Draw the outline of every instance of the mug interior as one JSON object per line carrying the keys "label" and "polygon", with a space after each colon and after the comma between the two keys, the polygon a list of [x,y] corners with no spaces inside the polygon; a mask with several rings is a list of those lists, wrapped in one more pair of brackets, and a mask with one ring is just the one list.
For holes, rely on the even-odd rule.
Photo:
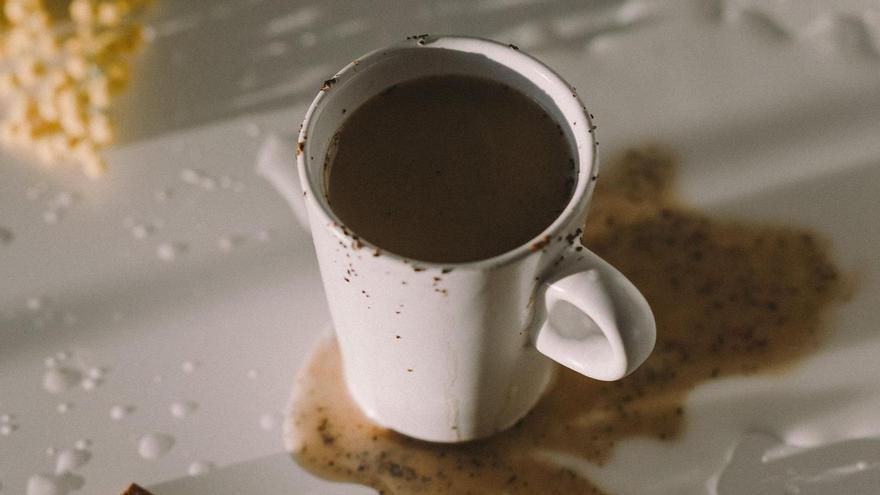
{"label": "mug interior", "polygon": [[[458,37],[441,37],[413,40],[371,53],[351,63],[325,84],[309,110],[299,137],[302,153],[299,158],[301,180],[304,188],[331,225],[343,225],[332,210],[327,199],[328,164],[326,157],[335,135],[354,110],[389,87],[411,80],[438,75],[464,75],[483,78],[504,84],[532,99],[562,128],[576,167],[576,179],[572,196],[560,216],[534,239],[539,239],[561,228],[572,215],[583,215],[596,171],[595,149],[590,120],[575,92],[557,75],[541,63],[513,47],[486,40]],[[443,263],[443,267],[495,261],[501,262],[521,251],[526,252],[530,241],[515,249],[484,260],[462,263]],[[436,263],[423,262],[429,266]]]}

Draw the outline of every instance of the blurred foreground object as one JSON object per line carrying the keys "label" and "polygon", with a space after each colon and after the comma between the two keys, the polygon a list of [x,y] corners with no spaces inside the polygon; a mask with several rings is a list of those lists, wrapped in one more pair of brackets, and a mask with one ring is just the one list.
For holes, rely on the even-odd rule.
{"label": "blurred foreground object", "polygon": [[0,96],[5,108],[0,124],[0,142],[5,148],[19,150],[48,165],[64,161],[78,163],[89,177],[99,177],[107,168],[98,151],[114,142],[113,128],[108,115],[112,97],[124,90],[130,77],[129,61],[145,39],[144,29],[135,19],[152,0],[71,0],[67,6],[69,17],[52,16],[42,0],[0,0],[2,7],[2,34],[0,38]]}
{"label": "blurred foreground object", "polygon": [[136,484],[131,484],[122,495],[152,495],[152,493],[148,491]]}

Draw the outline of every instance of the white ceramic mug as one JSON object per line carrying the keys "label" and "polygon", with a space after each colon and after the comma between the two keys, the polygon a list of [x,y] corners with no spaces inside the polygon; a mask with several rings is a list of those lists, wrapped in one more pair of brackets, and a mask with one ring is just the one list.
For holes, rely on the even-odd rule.
{"label": "white ceramic mug", "polygon": [[[350,394],[366,415],[380,424],[404,434],[429,441],[454,442],[485,437],[513,425],[534,406],[550,382],[557,362],[597,380],[617,380],[643,363],[656,341],[654,318],[643,296],[623,275],[580,244],[580,229],[597,175],[596,145],[590,118],[572,88],[548,67],[512,46],[475,38],[418,36],[391,47],[375,51],[351,63],[326,82],[307,112],[296,146],[298,170],[309,221]],[[578,170],[573,197],[559,217],[533,240],[515,249],[484,260],[462,263],[430,263],[398,256],[357,237],[336,216],[327,203],[325,158],[332,138],[351,112],[389,86],[420,77],[443,74],[466,74],[501,82],[536,100],[562,127],[575,154]]]}

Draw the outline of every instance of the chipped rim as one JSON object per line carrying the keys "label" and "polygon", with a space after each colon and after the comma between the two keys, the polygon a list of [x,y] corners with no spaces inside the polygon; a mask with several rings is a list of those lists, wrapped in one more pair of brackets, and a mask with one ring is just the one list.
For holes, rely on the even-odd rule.
{"label": "chipped rim", "polygon": [[[480,270],[500,267],[541,251],[551,239],[564,233],[573,220],[585,213],[598,175],[597,143],[592,116],[580,99],[575,88],[568,84],[560,75],[537,59],[521,51],[517,46],[482,38],[452,35],[415,35],[395,44],[369,52],[348,64],[324,83],[307,111],[297,138],[296,153],[297,167],[306,202],[311,204],[310,210],[317,215],[324,227],[330,229],[338,239],[370,249],[392,259],[412,266],[418,270],[436,269],[448,274],[452,269]],[[560,112],[574,119],[570,124],[566,121],[574,139],[575,157],[578,170],[574,191],[566,206],[553,222],[527,242],[513,249],[488,258],[463,262],[437,262],[420,260],[393,253],[357,236],[352,237],[352,232],[331,209],[323,193],[317,194],[313,189],[309,169],[308,136],[316,123],[314,117],[332,96],[332,86],[344,79],[357,76],[357,66],[369,64],[395,54],[400,49],[414,48],[443,49],[483,55],[495,62],[517,72],[550,96]]]}

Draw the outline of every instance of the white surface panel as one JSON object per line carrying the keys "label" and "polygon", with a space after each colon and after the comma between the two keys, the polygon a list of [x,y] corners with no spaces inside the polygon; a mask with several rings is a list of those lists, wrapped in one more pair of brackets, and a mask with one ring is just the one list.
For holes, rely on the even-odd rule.
{"label": "white surface panel", "polygon": [[[124,142],[108,152],[111,174],[93,183],[66,169],[47,170],[7,155],[0,156],[0,227],[11,233],[11,240],[0,239],[0,414],[11,414],[14,431],[0,437],[0,493],[23,494],[30,475],[54,470],[46,447],[71,448],[78,439],[90,439],[92,458],[77,473],[84,478],[83,494],[115,493],[131,480],[155,487],[157,493],[363,493],[365,489],[321,482],[300,471],[283,452],[277,420],[299,362],[329,321],[310,242],[284,203],[253,170],[256,152],[267,133],[292,134],[319,83],[356,56],[412,33],[458,33],[485,36],[517,44],[548,62],[578,88],[596,119],[602,154],[650,141],[670,144],[682,157],[681,189],[687,198],[720,215],[805,225],[832,239],[834,260],[857,281],[854,299],[833,313],[829,338],[821,350],[785,374],[747,379],[728,379],[702,386],[688,398],[688,426],[680,441],[663,443],[634,438],[621,444],[605,468],[568,459],[614,494],[713,494],[717,482],[721,495],[755,494],[754,479],[767,479],[771,490],[794,486],[804,493],[874,494],[879,483],[880,337],[880,255],[880,200],[880,25],[877,2],[609,1],[354,2],[331,9],[323,3],[246,0],[226,2],[160,2],[150,21],[158,34],[135,68],[136,82],[117,110]],[[66,350],[84,366],[105,368],[104,380],[91,392],[79,386],[54,396],[43,389],[44,359]],[[149,432],[169,433],[177,440],[168,455],[151,462],[138,456],[138,438]],[[782,463],[755,463],[755,457],[784,443],[808,449]],[[53,226],[42,218],[59,192],[72,192],[74,200]],[[194,169],[217,182],[213,192],[181,179],[183,169]],[[191,461],[212,461],[218,469],[202,478],[185,476]],[[156,252],[164,242],[188,246],[172,262],[162,261]],[[176,419],[168,409],[177,400],[199,404],[190,416]],[[134,406],[130,414],[116,422],[109,416],[113,405]],[[144,240],[133,236],[133,224],[154,225]],[[154,195],[167,189],[171,195],[162,203]],[[70,403],[68,413],[57,412],[59,403]]]}

